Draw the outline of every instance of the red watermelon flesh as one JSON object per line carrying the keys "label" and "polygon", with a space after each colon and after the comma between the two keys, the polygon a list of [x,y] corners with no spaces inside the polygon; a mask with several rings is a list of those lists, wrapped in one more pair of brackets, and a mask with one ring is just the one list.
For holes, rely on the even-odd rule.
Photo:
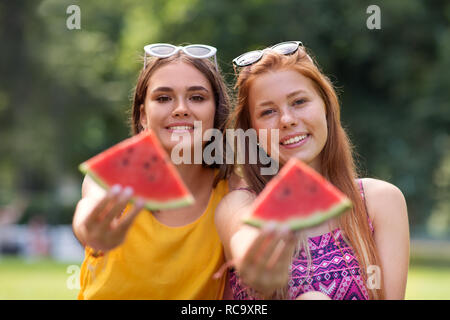
{"label": "red watermelon flesh", "polygon": [[184,184],[177,171],[164,150],[155,136],[151,131],[146,131],[125,140],[106,150],[81,164],[79,168],[84,173],[89,175],[106,190],[117,183],[124,187],[129,186],[133,188],[134,196],[133,200],[138,197],[143,199],[146,203],[146,208],[155,210],[160,209],[176,208],[192,204],[195,201],[189,191]]}
{"label": "red watermelon flesh", "polygon": [[296,230],[311,227],[321,223],[344,212],[351,207],[351,201],[340,191],[313,169],[296,159],[290,159],[286,165],[282,168],[277,176],[270,181],[254,202],[251,216],[244,220],[248,224],[260,227],[269,221],[273,221],[282,224],[287,224],[292,230]]}

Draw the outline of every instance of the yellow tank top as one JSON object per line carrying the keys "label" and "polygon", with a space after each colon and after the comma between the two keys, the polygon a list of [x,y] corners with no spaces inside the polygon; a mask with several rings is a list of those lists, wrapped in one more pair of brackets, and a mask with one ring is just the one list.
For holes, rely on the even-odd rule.
{"label": "yellow tank top", "polygon": [[228,191],[227,181],[222,180],[212,192],[205,212],[195,221],[187,225],[179,227],[170,227],[160,223],[149,211],[145,210],[139,214],[131,227],[123,244],[100,257],[94,257],[91,249],[87,248],[85,252],[85,259],[82,265],[80,275],[81,289],[77,299],[156,299],[161,300],[222,299],[225,286],[225,274],[218,280],[211,278],[224,262],[223,248],[214,224],[214,213],[219,202]]}

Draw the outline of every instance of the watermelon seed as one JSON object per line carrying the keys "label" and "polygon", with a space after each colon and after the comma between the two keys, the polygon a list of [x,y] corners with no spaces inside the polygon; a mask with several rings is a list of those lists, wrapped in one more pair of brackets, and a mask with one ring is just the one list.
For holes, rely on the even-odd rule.
{"label": "watermelon seed", "polygon": [[135,150],[133,149],[135,148],[132,147],[128,148],[127,152],[130,153],[131,153]]}
{"label": "watermelon seed", "polygon": [[290,195],[291,192],[290,189],[286,188],[284,189],[282,194],[284,195],[282,196],[286,196],[286,197]]}
{"label": "watermelon seed", "polygon": [[124,166],[128,166],[129,162],[130,161],[126,158],[122,160],[122,165]]}
{"label": "watermelon seed", "polygon": [[145,162],[143,165],[143,166],[145,169],[149,169],[150,167],[150,163],[149,162]]}
{"label": "watermelon seed", "polygon": [[152,156],[152,161],[155,162],[159,161],[158,160],[158,157],[155,155]]}

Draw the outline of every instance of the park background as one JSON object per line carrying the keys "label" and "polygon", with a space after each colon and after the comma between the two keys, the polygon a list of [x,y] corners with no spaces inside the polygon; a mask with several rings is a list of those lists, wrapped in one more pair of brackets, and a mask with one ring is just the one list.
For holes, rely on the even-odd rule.
{"label": "park background", "polygon": [[[76,203],[80,197],[82,175],[77,168],[81,162],[129,136],[128,118],[133,90],[141,65],[144,45],[159,42],[178,44],[204,43],[218,47],[218,61],[231,88],[233,84],[232,59],[243,52],[264,47],[287,40],[300,40],[310,49],[323,70],[338,88],[342,109],[342,121],[355,146],[358,164],[364,175],[389,181],[401,189],[407,201],[411,236],[411,261],[406,298],[411,299],[450,299],[450,2],[444,0],[424,1],[409,0],[381,1],[320,0],[316,1],[269,0],[229,1],[207,0],[98,1],[74,0],[17,0],[0,2],[0,246],[0,299],[74,299],[77,293],[74,279],[82,258],[82,251],[71,234],[70,225]],[[371,15],[365,11],[373,3],[381,9],[381,29],[370,30],[366,23]],[[73,13],[65,12],[71,4],[80,7],[80,29],[69,30],[67,23]]]}

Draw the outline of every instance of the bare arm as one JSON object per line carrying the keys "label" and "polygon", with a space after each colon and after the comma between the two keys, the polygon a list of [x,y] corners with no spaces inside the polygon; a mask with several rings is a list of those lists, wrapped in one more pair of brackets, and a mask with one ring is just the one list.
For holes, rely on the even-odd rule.
{"label": "bare arm", "polygon": [[82,242],[79,228],[80,224],[93,209],[101,200],[106,194],[106,191],[99,186],[87,175],[86,175],[83,181],[82,188],[82,197],[79,201],[76,207],[75,212],[73,219],[73,226],[74,232],[78,239]]}
{"label": "bare arm", "polygon": [[293,252],[295,248],[296,239],[288,229],[282,229],[278,228],[274,225],[270,225],[262,229],[258,229],[246,225],[241,222],[243,217],[249,214],[251,204],[256,197],[248,191],[236,190],[226,196],[221,202],[217,208],[215,217],[216,221],[216,225],[224,247],[226,256],[228,261],[232,261],[242,280],[248,285],[259,292],[264,297],[269,297],[276,289],[284,287],[287,283],[289,276],[289,267],[291,263]]}
{"label": "bare arm", "polygon": [[255,198],[255,196],[249,192],[244,190],[235,190],[224,197],[217,207],[215,217],[215,221],[218,232],[224,246],[225,253],[227,260],[240,261],[250,245],[259,234],[259,230],[253,227],[241,223],[244,216],[248,215],[251,204]]}
{"label": "bare arm", "polygon": [[396,186],[380,180],[370,179],[363,180],[366,196],[366,201],[369,213],[372,218],[375,231],[374,235],[377,248],[380,259],[383,283],[386,299],[404,299],[405,295],[407,278],[409,263],[409,242],[410,244],[408,218],[406,202],[402,193]]}
{"label": "bare arm", "polygon": [[72,225],[74,234],[83,245],[87,245],[96,250],[107,251],[121,244],[125,238],[126,233],[131,225],[134,219],[143,207],[143,203],[138,201],[131,211],[125,217],[120,217],[132,195],[132,189],[119,186],[114,186],[107,192],[100,187],[87,175],[83,181],[82,190],[82,198],[78,203],[75,211]]}

